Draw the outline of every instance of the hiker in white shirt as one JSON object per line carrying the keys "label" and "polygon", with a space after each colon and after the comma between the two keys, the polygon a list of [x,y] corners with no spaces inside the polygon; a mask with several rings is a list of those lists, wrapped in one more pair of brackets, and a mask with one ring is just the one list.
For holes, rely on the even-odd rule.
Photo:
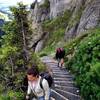
{"label": "hiker in white shirt", "polygon": [[30,95],[32,91],[33,93],[37,98],[36,100],[50,100],[50,90],[49,85],[46,79],[43,79],[42,83],[43,89],[41,88],[40,84],[41,76],[40,76],[37,68],[35,67],[28,69],[27,73],[28,83],[28,88],[27,92],[26,99],[27,100],[29,99],[29,95]]}

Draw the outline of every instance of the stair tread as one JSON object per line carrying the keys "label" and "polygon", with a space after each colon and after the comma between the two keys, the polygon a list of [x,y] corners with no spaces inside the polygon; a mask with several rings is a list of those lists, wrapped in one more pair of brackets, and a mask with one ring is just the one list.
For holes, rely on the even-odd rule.
{"label": "stair tread", "polygon": [[80,100],[82,98],[78,95],[74,94],[70,92],[59,89],[56,89],[56,91],[70,100]]}
{"label": "stair tread", "polygon": [[73,78],[62,78],[56,77],[55,76],[54,81],[64,81],[62,80],[67,81],[73,81]]}
{"label": "stair tread", "polygon": [[64,86],[66,87],[59,86],[55,86],[55,89],[59,89],[62,90],[73,93],[74,94],[79,95],[79,89],[74,87],[71,87],[67,86],[69,87]]}

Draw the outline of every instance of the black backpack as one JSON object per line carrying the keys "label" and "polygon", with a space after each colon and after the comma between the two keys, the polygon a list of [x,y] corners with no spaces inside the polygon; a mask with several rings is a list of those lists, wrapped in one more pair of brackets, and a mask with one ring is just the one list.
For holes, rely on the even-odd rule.
{"label": "black backpack", "polygon": [[51,75],[47,72],[43,72],[45,73],[41,73],[40,76],[41,76],[40,83],[40,87],[43,89],[42,83],[43,79],[46,79],[49,85],[49,87],[51,87],[53,83],[53,79]]}

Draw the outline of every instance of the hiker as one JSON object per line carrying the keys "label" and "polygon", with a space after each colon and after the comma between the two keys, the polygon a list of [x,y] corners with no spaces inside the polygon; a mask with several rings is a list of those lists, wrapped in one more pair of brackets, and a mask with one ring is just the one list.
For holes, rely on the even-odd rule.
{"label": "hiker", "polygon": [[62,67],[61,68],[64,66],[64,62],[65,50],[63,48],[57,48],[56,53],[56,58],[58,61],[58,67]]}
{"label": "hiker", "polygon": [[31,94],[31,90],[32,91],[36,98],[36,100],[50,100],[50,90],[49,85],[46,79],[43,79],[42,82],[42,87],[41,89],[40,82],[42,78],[39,74],[39,72],[37,68],[35,67],[37,66],[33,67],[29,69],[28,69],[27,73],[28,83],[28,90],[27,91],[26,100],[29,100],[29,95]]}

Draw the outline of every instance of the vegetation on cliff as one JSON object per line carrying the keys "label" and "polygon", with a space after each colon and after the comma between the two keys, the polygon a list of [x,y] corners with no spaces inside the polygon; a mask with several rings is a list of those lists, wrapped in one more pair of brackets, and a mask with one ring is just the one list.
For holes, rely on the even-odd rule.
{"label": "vegetation on cliff", "polygon": [[49,54],[54,52],[56,48],[57,45],[60,45],[56,43],[58,43],[61,42],[59,41],[64,42],[64,34],[69,21],[71,15],[71,11],[68,10],[64,12],[63,15],[56,18],[52,20],[48,20],[42,23],[43,31],[49,32],[50,33],[47,41],[45,44],[45,48],[44,48],[43,52],[39,53],[42,55],[42,53],[45,54],[49,53]]}

